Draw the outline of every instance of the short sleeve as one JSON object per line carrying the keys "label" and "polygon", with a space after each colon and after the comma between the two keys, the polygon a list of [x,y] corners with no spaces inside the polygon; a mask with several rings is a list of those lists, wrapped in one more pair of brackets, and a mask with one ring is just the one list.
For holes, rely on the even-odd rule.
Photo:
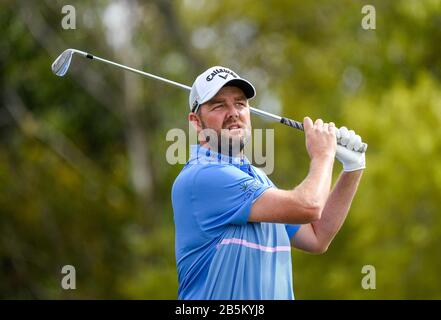
{"label": "short sleeve", "polygon": [[286,224],[285,226],[289,239],[291,239],[293,237],[300,227],[300,225],[298,225]]}
{"label": "short sleeve", "polygon": [[204,232],[213,232],[226,225],[231,224],[243,224],[247,223],[252,204],[264,191],[272,186],[266,185],[236,167],[229,165],[216,164],[212,165],[202,167],[195,175],[191,192],[191,200],[194,209],[193,213],[199,225]]}

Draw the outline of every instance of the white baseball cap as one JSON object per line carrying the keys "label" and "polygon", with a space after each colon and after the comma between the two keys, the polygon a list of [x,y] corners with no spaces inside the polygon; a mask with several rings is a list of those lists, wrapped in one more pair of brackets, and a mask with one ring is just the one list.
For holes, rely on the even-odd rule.
{"label": "white baseball cap", "polygon": [[197,77],[191,89],[189,100],[190,111],[196,112],[200,106],[215,96],[221,88],[227,85],[235,86],[242,89],[247,99],[253,98],[256,93],[254,86],[248,81],[238,76],[236,73],[229,69],[221,66],[215,66],[208,69]]}

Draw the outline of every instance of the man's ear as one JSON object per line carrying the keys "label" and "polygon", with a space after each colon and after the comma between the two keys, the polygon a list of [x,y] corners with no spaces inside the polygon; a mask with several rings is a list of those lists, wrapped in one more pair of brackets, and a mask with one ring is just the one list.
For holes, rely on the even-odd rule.
{"label": "man's ear", "polygon": [[200,117],[195,113],[194,112],[190,112],[188,116],[188,119],[189,121],[197,132],[200,132],[202,129],[202,125]]}

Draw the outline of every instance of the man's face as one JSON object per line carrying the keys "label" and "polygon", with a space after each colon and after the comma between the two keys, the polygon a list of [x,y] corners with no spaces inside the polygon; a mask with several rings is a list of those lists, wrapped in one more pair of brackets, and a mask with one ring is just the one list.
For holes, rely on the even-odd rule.
{"label": "man's face", "polygon": [[203,129],[211,129],[215,131],[218,137],[217,146],[210,143],[210,139],[206,140],[213,148],[220,150],[221,144],[228,147],[231,154],[232,149],[241,151],[250,136],[251,130],[250,112],[246,96],[240,88],[232,86],[225,86],[209,101],[200,106],[200,110],[198,115],[190,116],[190,120],[194,121],[196,116],[198,117],[198,132]]}

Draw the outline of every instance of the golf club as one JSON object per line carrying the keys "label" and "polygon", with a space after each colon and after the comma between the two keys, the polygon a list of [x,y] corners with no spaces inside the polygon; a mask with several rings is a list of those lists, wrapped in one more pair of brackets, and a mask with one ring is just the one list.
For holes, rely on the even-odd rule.
{"label": "golf club", "polygon": [[[192,87],[176,82],[145,72],[120,64],[110,61],[76,49],[67,49],[57,57],[57,59],[51,64],[52,72],[58,76],[64,76],[68,70],[72,60],[73,54],[77,54],[81,56],[92,60],[96,60],[121,68],[135,73],[179,87],[190,91]],[[304,131],[303,124],[298,121],[283,117],[251,107],[250,108],[251,112],[267,119],[279,122],[299,130]],[[367,144],[364,142],[359,152],[365,152],[367,148]]]}

